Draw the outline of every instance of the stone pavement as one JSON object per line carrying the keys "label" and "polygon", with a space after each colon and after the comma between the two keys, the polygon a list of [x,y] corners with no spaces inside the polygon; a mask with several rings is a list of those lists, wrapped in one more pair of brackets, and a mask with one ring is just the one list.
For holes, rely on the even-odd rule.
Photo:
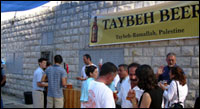
{"label": "stone pavement", "polygon": [[3,100],[3,104],[4,108],[33,108],[33,105],[31,104],[25,104],[24,99],[20,98],[18,98],[15,96],[5,94],[1,94],[1,96]]}

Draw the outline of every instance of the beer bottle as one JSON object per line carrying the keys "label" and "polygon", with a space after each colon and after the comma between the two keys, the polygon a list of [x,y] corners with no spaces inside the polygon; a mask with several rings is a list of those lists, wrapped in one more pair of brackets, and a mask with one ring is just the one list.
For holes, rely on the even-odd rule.
{"label": "beer bottle", "polygon": [[92,43],[96,43],[97,41],[98,36],[98,32],[97,19],[97,15],[96,17],[95,15],[93,24],[92,28],[92,32],[91,41]]}

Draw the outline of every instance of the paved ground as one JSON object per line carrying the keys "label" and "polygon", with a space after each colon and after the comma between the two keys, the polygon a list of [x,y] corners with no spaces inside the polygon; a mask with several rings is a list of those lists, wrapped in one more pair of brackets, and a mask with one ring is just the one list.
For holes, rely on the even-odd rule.
{"label": "paved ground", "polygon": [[18,98],[14,96],[3,94],[1,96],[3,100],[3,104],[4,108],[33,108],[33,105],[31,104],[25,104],[24,99]]}

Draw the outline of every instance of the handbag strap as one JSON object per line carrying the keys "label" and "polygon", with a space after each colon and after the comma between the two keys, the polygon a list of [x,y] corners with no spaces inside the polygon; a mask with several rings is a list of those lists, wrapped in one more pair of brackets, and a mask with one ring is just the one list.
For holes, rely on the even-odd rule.
{"label": "handbag strap", "polygon": [[178,101],[179,103],[179,94],[178,85],[176,81],[175,82],[177,87],[177,91]]}

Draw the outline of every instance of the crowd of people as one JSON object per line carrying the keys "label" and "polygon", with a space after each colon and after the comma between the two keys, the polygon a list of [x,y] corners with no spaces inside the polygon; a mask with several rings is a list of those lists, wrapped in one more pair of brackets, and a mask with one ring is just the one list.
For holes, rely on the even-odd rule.
{"label": "crowd of people", "polygon": [[[82,81],[81,94],[80,100],[81,104],[81,108],[167,108],[174,107],[178,105],[184,108],[184,102],[188,93],[188,88],[185,74],[183,70],[176,63],[176,54],[172,53],[167,53],[166,59],[167,65],[159,67],[155,74],[153,70],[150,65],[142,65],[134,62],[129,65],[123,63],[117,66],[111,62],[102,63],[98,66],[92,63],[91,55],[87,54],[83,55],[83,60],[85,64],[81,71],[81,76],[75,79]],[[38,59],[38,63],[39,67],[35,70],[32,84],[33,88],[32,92],[33,100],[33,108],[63,108],[64,104],[63,89],[67,87],[67,74],[65,69],[60,66],[63,61],[61,54],[54,57],[54,64],[49,63],[46,58],[42,58]],[[5,81],[5,77],[2,68],[1,71],[1,86]],[[1,103],[2,105],[2,98]]]}
{"label": "crowd of people", "polygon": [[[182,107],[184,107],[184,101],[188,93],[188,88],[186,82],[186,78],[185,74],[181,68],[176,64],[176,54],[172,53],[168,53],[166,57],[167,66],[163,66],[159,67],[157,72],[155,74],[152,68],[148,65],[141,65],[137,63],[131,63],[130,65],[120,64],[117,68],[113,63],[109,62],[104,63],[99,70],[92,62],[91,61],[91,57],[87,54],[84,55],[83,58],[85,65],[82,69],[82,77],[77,77],[77,80],[83,81],[82,85],[80,102],[81,100],[81,108],[169,108],[173,106],[178,103]],[[120,79],[117,81],[117,85],[114,85],[116,82],[117,75]],[[99,71],[99,75],[97,77],[98,71]]]}

